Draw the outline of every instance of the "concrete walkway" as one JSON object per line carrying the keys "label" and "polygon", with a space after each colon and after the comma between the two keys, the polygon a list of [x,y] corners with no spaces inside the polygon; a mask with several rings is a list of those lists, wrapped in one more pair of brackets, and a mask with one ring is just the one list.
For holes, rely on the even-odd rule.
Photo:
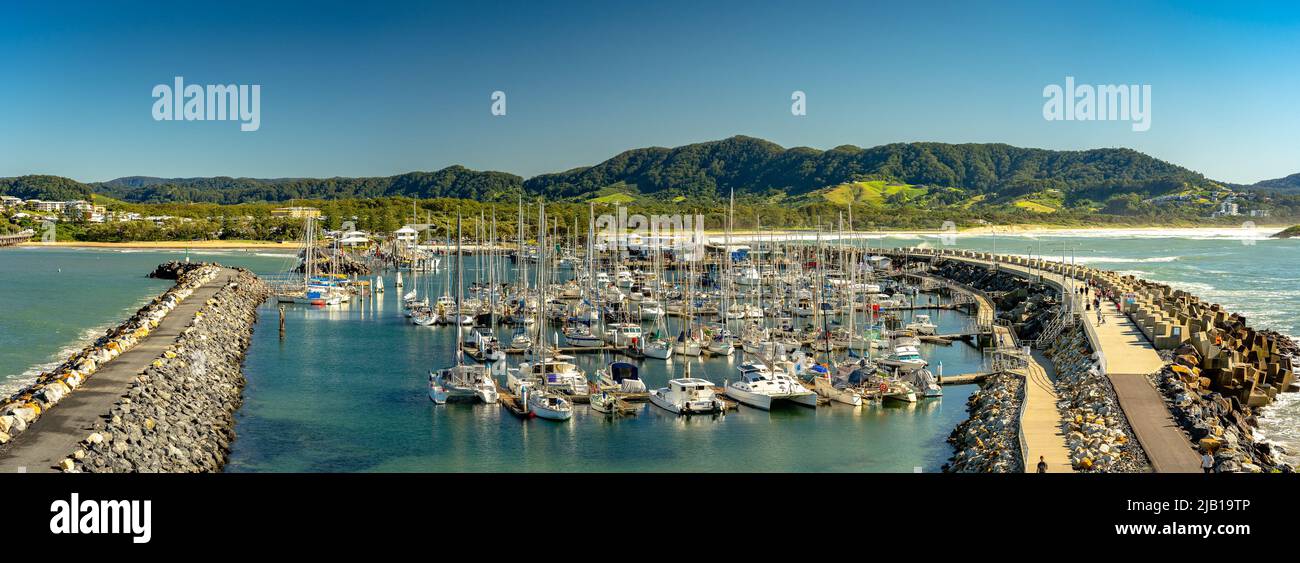
{"label": "concrete walkway", "polygon": [[[1126,417],[1155,472],[1199,472],[1199,459],[1189,440],[1174,421],[1159,392],[1146,376],[1161,369],[1164,363],[1138,327],[1112,303],[1103,302],[1102,308],[1104,323],[1099,323],[1095,311],[1084,311],[1081,299],[1079,309],[1095,349],[1101,352],[1106,375],[1111,382]],[[1000,263],[999,269],[1027,278],[1042,276],[1043,280],[1058,287],[1069,286],[1064,275],[1041,271],[1024,266]],[[944,256],[949,259],[989,266],[989,261],[957,256]]]}
{"label": "concrete walkway", "polygon": [[175,342],[182,330],[190,325],[196,312],[203,307],[206,301],[225,285],[228,277],[236,275],[235,270],[223,269],[216,277],[196,290],[170,312],[148,336],[134,347],[104,365],[81,386],[44,414],[0,450],[0,473],[58,471],[57,463],[69,456],[92,431],[93,425],[110,411],[114,404],[126,393],[134,379]]}

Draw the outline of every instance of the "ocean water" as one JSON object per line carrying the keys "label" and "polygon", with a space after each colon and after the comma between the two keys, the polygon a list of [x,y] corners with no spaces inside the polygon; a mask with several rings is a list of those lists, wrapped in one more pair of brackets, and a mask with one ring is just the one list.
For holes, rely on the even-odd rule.
{"label": "ocean water", "polygon": [[[416,327],[405,322],[390,273],[385,296],[328,309],[288,306],[285,340],[278,338],[276,305],[265,304],[245,366],[248,381],[228,471],[915,471],[935,472],[952,453],[945,437],[966,416],[965,401],[975,386],[948,386],[944,398],[911,405],[779,409],[769,413],[745,408],[722,417],[678,418],[646,404],[634,418],[611,420],[589,414],[580,406],[571,422],[520,421],[499,408],[467,405],[434,406],[427,397],[427,372],[448,364],[455,327]],[[1135,274],[1183,288],[1249,316],[1254,325],[1300,335],[1300,241],[1268,240],[1263,232],[1195,231],[1067,232],[1033,236],[972,236],[886,235],[857,242],[874,246],[941,246],[950,241],[957,247],[1068,259]],[[19,248],[0,250],[0,385],[16,386],[134,310],[168,285],[142,277],[160,262],[181,257],[183,252]],[[1266,413],[1261,431],[1293,452],[1300,452],[1300,399],[1289,393]],[[221,251],[190,256],[247,267],[259,273],[283,272],[293,262],[287,253]],[[925,355],[950,375],[977,368],[980,353],[959,343],[951,347],[927,346]],[[733,376],[742,354],[729,359],[694,360],[692,375],[720,382]],[[668,362],[648,360],[642,374],[652,387],[682,373],[685,363],[678,357]],[[967,322],[962,314],[946,311],[938,317],[943,330],[956,330]],[[583,353],[576,363],[590,372],[610,359]],[[407,276],[407,289],[424,286],[424,279]],[[436,295],[440,293],[441,275],[427,278]]]}

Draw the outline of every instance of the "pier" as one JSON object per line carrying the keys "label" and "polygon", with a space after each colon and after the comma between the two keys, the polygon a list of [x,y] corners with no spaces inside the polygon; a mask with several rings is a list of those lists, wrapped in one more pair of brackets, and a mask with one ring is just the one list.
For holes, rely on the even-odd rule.
{"label": "pier", "polygon": [[[1147,376],[1160,370],[1164,364],[1154,346],[1139,327],[1113,303],[1102,299],[1103,324],[1098,324],[1094,315],[1080,314],[1080,320],[1094,350],[1102,354],[1104,371],[1117,396],[1122,410],[1155,472],[1199,472],[1199,459],[1190,441],[1174,421],[1159,392],[1151,383]],[[1083,282],[1071,270],[1075,268],[1061,264],[1011,258],[967,251],[910,250],[897,252],[904,256],[931,256],[994,268],[1028,279],[1039,280],[1055,287],[1074,301],[1076,311],[1083,311],[1081,295],[1069,295],[1071,287]],[[1060,416],[1058,411],[1054,423],[1058,425]]]}
{"label": "pier", "polygon": [[29,232],[22,233],[0,236],[0,247],[15,246],[27,242],[32,238],[33,234]]}

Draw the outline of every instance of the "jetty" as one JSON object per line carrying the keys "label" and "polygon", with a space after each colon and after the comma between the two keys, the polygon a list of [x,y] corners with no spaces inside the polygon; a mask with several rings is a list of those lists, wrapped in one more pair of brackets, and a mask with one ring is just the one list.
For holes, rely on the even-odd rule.
{"label": "jetty", "polygon": [[15,246],[29,241],[33,237],[33,233],[29,231],[20,233],[7,235],[0,235],[0,247]]}
{"label": "jetty", "polygon": [[[1199,472],[1199,459],[1190,441],[1174,421],[1161,395],[1147,377],[1165,366],[1155,346],[1140,327],[1113,303],[1102,300],[1102,323],[1098,323],[1094,315],[1080,314],[1079,319],[1093,349],[1101,354],[1104,374],[1111,383],[1124,413],[1154,472]],[[1086,279],[1086,270],[1081,267],[1046,261],[996,255],[981,252],[934,249],[907,249],[896,252],[899,257],[928,257],[967,263],[1001,271],[1023,278],[1043,282],[1059,290],[1075,311],[1084,311],[1083,297],[1072,289],[1082,287]],[[1022,430],[1027,435],[1042,436],[1047,421],[1041,419],[1050,414],[1052,426],[1060,427],[1060,415],[1055,406],[1054,393],[1047,393],[1047,385],[1027,385],[1025,412],[1039,415],[1025,417]],[[1053,402],[1051,412],[1037,407],[1049,399]],[[1040,378],[1048,379],[1045,373]]]}
{"label": "jetty", "polygon": [[[906,272],[907,276],[929,281],[931,287],[941,288],[953,294],[965,294],[976,309],[977,336],[985,347],[993,372],[1008,372],[1020,375],[1024,380],[1019,433],[1022,466],[1025,472],[1035,472],[1040,456],[1048,465],[1048,472],[1074,472],[1061,424],[1061,416],[1056,406],[1058,398],[1055,388],[1046,368],[1029,353],[1024,352],[1015,334],[1006,324],[997,322],[995,305],[990,297],[984,292],[959,282],[920,272]],[[957,381],[981,382],[990,377],[990,372],[957,377]],[[944,385],[956,384],[948,375],[941,379]]]}
{"label": "jetty", "polygon": [[0,448],[0,472],[58,472],[60,461],[69,456],[93,431],[94,426],[121,400],[138,376],[165,352],[194,320],[207,301],[226,285],[228,279],[239,274],[235,269],[223,268],[218,274],[198,288],[160,320],[158,326],[132,348],[102,365],[95,374],[73,392],[29,425],[28,429]]}

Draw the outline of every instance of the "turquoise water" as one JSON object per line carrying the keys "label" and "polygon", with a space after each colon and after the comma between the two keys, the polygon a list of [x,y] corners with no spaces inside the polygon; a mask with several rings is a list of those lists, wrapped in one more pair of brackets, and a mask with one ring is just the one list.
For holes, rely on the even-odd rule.
{"label": "turquoise water", "polygon": [[[588,415],[582,407],[570,422],[520,421],[499,408],[464,405],[433,406],[426,394],[427,371],[445,365],[455,329],[414,327],[402,315],[390,275],[386,297],[330,309],[288,308],[286,340],[278,339],[275,306],[266,305],[246,362],[245,407],[239,412],[230,471],[914,471],[936,472],[951,452],[944,438],[966,416],[964,402],[974,386],[947,387],[945,398],[913,405],[779,409],[770,413],[745,409],[717,418],[678,418],[646,404],[637,417],[611,421]],[[954,246],[1060,258],[1062,246],[1080,262],[1131,273],[1184,288],[1250,316],[1254,325],[1300,334],[1300,241],[1262,240],[1236,231],[1157,234],[1136,231],[1103,235],[1071,233],[1034,236],[959,236]],[[85,341],[88,331],[115,323],[167,285],[142,276],[162,261],[181,257],[181,252],[26,249],[0,250],[0,375],[13,384],[34,367],[57,359],[61,350]],[[1266,415],[1262,429],[1270,437],[1300,452],[1300,402],[1290,393]],[[280,272],[292,261],[284,256],[232,251],[193,256],[251,268],[259,273]],[[945,373],[959,373],[979,364],[979,354],[966,345],[926,349],[931,362],[943,361]],[[693,364],[692,374],[719,382],[732,376],[743,355]],[[649,360],[642,376],[653,386],[681,373],[684,364],[677,358],[669,362]],[[941,237],[900,235],[868,240],[873,246],[943,246]],[[578,357],[579,366],[591,372],[608,361],[586,353]],[[939,316],[943,330],[964,325],[963,315],[950,312]],[[441,277],[433,276],[430,285],[440,287]],[[424,283],[408,279],[407,289]]]}
{"label": "turquoise water", "polygon": [[[457,329],[453,327],[418,327],[408,323],[389,278],[390,290],[381,297],[333,308],[287,307],[285,341],[279,341],[276,304],[265,305],[246,363],[246,402],[238,421],[230,471],[909,471],[937,471],[951,453],[945,437],[965,416],[965,400],[975,386],[948,387],[944,398],[905,405],[890,403],[856,409],[841,405],[814,409],[791,407],[767,412],[744,408],[720,417],[680,418],[645,403],[636,417],[607,420],[580,407],[571,422],[521,421],[498,406],[455,404],[435,407],[427,397],[427,372],[447,365]],[[963,345],[929,347],[928,357],[951,374],[976,369],[982,357],[973,347]],[[743,352],[730,358],[692,359],[692,375],[720,382],[734,378]],[[683,374],[685,358],[641,361],[643,379],[653,388]],[[936,316],[942,331],[958,332],[966,322],[966,315],[949,311]],[[589,373],[604,366],[614,357],[578,353],[575,363]],[[441,294],[442,274],[430,278],[434,293]],[[423,279],[407,276],[407,290],[423,286]],[[498,335],[507,342],[511,332],[504,328]]]}
{"label": "turquoise water", "polygon": [[[9,248],[0,250],[0,393],[8,393],[31,381],[35,375],[101,335],[104,331],[125,319],[173,283],[145,277],[161,262],[184,258],[185,252]],[[250,267],[270,267],[286,259],[257,256],[251,253],[217,252],[208,254],[191,254],[193,260],[217,260]]]}

